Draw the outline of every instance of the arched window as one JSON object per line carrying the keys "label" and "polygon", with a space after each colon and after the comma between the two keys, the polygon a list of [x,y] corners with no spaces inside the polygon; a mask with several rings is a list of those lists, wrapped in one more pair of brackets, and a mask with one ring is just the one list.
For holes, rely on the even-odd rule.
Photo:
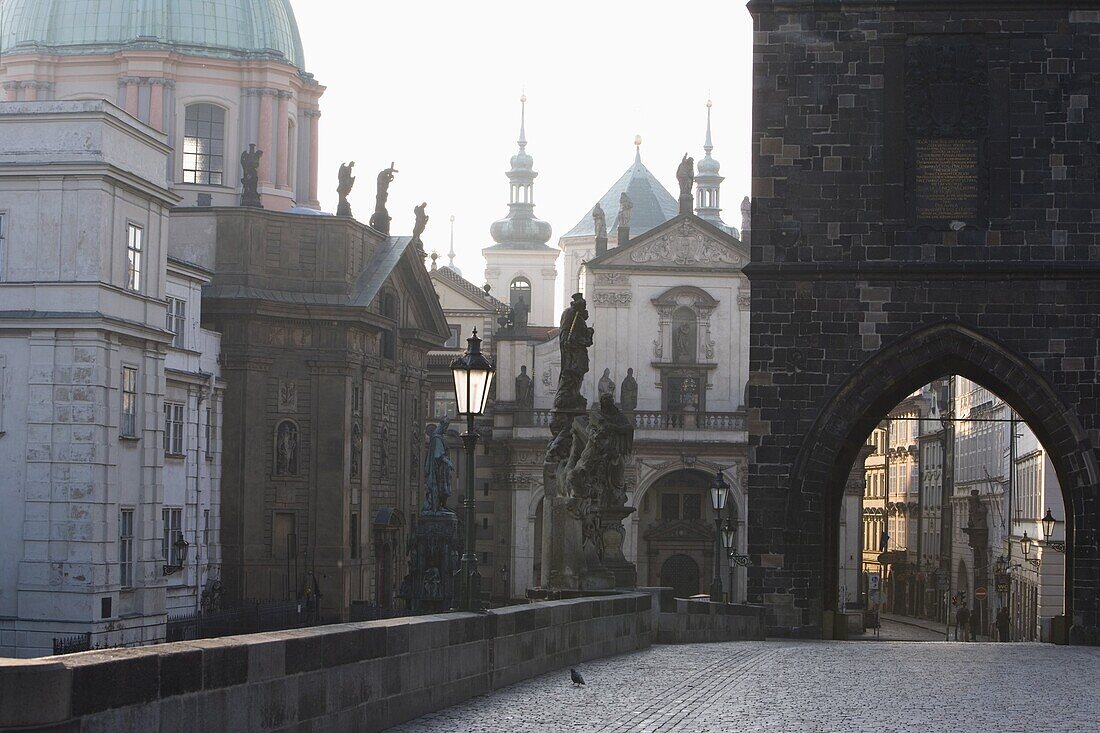
{"label": "arched window", "polygon": [[223,185],[225,165],[225,110],[212,104],[200,103],[186,106],[183,145],[183,183]]}
{"label": "arched window", "polygon": [[696,314],[690,307],[680,306],[675,309],[672,316],[672,354],[674,363],[695,363],[697,359],[697,333],[698,327]]}
{"label": "arched window", "polygon": [[532,290],[530,281],[524,277],[517,277],[511,283],[510,288],[509,305],[515,309],[521,298],[528,309],[531,307],[531,292]]}

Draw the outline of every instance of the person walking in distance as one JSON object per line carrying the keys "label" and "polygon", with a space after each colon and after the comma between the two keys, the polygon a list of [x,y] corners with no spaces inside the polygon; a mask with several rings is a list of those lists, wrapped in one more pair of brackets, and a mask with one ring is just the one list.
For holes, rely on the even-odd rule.
{"label": "person walking in distance", "polygon": [[[982,617],[977,608],[970,612],[970,641],[978,641],[982,628]],[[984,610],[984,603],[982,607]]]}
{"label": "person walking in distance", "polygon": [[1000,642],[1006,642],[1010,641],[1010,623],[1009,612],[1007,606],[1002,606],[998,612],[996,622]]}
{"label": "person walking in distance", "polygon": [[955,640],[959,641],[959,632],[962,631],[963,641],[969,641],[970,620],[971,614],[965,602],[962,602],[956,612],[956,619]]}

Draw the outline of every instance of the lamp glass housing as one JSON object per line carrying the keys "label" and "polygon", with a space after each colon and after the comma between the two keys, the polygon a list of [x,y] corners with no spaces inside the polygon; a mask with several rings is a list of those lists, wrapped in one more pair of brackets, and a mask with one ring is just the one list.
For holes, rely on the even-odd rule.
{"label": "lamp glass housing", "polygon": [[718,472],[710,489],[712,509],[717,513],[723,511],[725,508],[729,490],[729,486],[721,472]]}
{"label": "lamp glass housing", "polygon": [[1053,533],[1056,520],[1053,516],[1050,508],[1048,507],[1045,515],[1042,519],[1042,529],[1045,541],[1046,539],[1048,542]]}
{"label": "lamp glass housing", "polygon": [[486,407],[495,370],[491,362],[485,358],[480,349],[481,339],[477,337],[476,328],[468,341],[468,348],[466,353],[452,362],[451,366],[456,395],[457,413],[467,415],[483,415]]}
{"label": "lamp glass housing", "polygon": [[1029,558],[1032,547],[1033,541],[1028,535],[1026,531],[1025,531],[1020,541],[1022,553],[1025,558]]}
{"label": "lamp glass housing", "polygon": [[727,553],[732,552],[734,546],[736,531],[732,523],[728,519],[722,530],[722,537],[723,545]]}

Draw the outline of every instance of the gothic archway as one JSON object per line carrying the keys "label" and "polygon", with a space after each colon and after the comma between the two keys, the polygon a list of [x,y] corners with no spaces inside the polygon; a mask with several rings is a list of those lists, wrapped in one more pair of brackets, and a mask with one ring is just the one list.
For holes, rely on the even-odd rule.
{"label": "gothic archway", "polygon": [[[945,375],[956,374],[978,383],[997,393],[1028,423],[1050,456],[1059,480],[1066,510],[1066,613],[1076,625],[1095,626],[1096,565],[1089,558],[1089,549],[1077,546],[1078,537],[1091,538],[1095,533],[1097,471],[1091,442],[1074,412],[1065,406],[1045,378],[1031,364],[991,338],[955,322],[946,322],[919,329],[901,338],[866,361],[828,400],[808,431],[791,472],[783,510],[787,527],[804,527],[808,537],[819,531],[822,573],[818,582],[810,573],[811,594],[820,598],[823,610],[835,610],[838,579],[838,521],[846,479],[853,464],[871,432],[892,407],[921,386]],[[768,571],[763,569],[750,575],[750,597],[759,599]],[[768,552],[767,547],[750,528],[750,553]],[[811,627],[817,621],[815,608],[806,608],[804,620]]]}

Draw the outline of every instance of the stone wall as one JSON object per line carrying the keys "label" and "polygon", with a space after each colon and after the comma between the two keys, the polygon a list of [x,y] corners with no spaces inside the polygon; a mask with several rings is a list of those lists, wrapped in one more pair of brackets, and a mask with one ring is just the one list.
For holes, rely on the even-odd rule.
{"label": "stone wall", "polygon": [[649,647],[653,634],[651,596],[641,593],[554,601],[498,609],[482,614],[460,613],[347,624],[22,661],[0,660],[0,731],[27,729],[58,731],[273,731],[302,729],[332,731],[376,731],[539,674],[599,658]]}
{"label": "stone wall", "polygon": [[874,426],[900,400],[936,377],[959,373],[997,392],[1027,422],[1049,452],[1063,490],[1067,512],[1067,609],[1081,639],[1097,627],[1100,410],[1098,319],[1100,315],[1100,220],[1095,216],[1100,118],[1095,82],[1100,20],[1097,3],[1055,0],[945,3],[934,1],[822,3],[809,0],[753,0],[754,54],[752,241],[749,418],[750,443],[749,601],[768,605],[771,634],[821,636],[823,612],[837,604],[840,500],[852,464]]}

